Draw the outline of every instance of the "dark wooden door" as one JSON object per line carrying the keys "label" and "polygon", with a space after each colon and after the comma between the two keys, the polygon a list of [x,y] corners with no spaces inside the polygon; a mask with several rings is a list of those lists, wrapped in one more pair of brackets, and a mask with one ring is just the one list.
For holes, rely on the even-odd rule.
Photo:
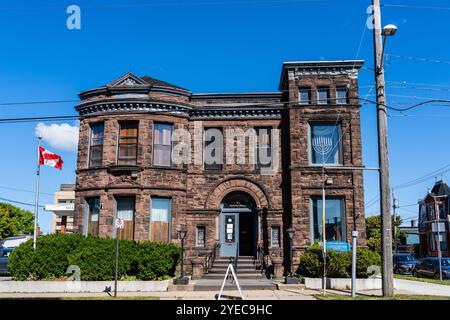
{"label": "dark wooden door", "polygon": [[255,234],[254,213],[240,213],[239,218],[239,256],[253,256],[255,253],[255,247],[256,241]]}

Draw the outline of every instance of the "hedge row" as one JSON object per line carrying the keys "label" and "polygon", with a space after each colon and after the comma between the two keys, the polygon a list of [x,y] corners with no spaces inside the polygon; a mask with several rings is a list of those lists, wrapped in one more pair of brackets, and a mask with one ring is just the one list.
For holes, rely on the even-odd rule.
{"label": "hedge row", "polygon": [[[301,256],[298,271],[299,274],[306,277],[323,277],[323,258],[322,249],[316,244],[307,249],[305,253]],[[346,278],[351,277],[351,263],[352,261],[351,252],[343,252],[327,251],[327,277],[336,278]],[[373,269],[368,267],[372,266],[381,266],[381,258],[379,254],[366,248],[357,248],[356,269],[356,276],[359,278],[367,278],[372,275]]]}
{"label": "hedge row", "polygon": [[[66,279],[69,275],[67,271],[69,266],[74,265],[80,268],[81,280],[91,281],[114,280],[115,268],[116,240],[103,238],[87,237],[77,234],[54,234],[40,237],[37,242],[37,248],[34,252],[32,245],[32,240],[22,244],[11,253],[8,264],[8,270],[15,280],[45,280]],[[120,240],[120,247],[118,277],[124,279],[151,280],[160,280],[168,278],[174,275],[175,269],[180,257],[180,248],[173,244],[158,243],[149,241],[139,242]]]}

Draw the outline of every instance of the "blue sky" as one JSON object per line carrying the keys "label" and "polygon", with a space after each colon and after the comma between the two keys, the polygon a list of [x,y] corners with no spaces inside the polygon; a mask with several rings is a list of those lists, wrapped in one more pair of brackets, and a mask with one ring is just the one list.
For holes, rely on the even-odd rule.
{"label": "blue sky", "polygon": [[[367,64],[360,74],[361,97],[375,98],[369,90],[373,83],[372,31],[365,28],[370,0],[340,1],[336,0],[308,1],[257,0],[253,1],[206,0],[84,1],[16,1],[2,1],[0,8],[0,103],[57,100],[76,100],[79,91],[103,85],[129,71],[141,76],[148,75],[188,88],[194,92],[227,92],[270,91],[277,90],[282,61],[293,60],[365,59]],[[394,23],[400,28],[398,34],[389,40],[386,53],[393,55],[386,62],[387,93],[389,105],[400,107],[423,101],[416,97],[450,99],[450,44],[448,40],[448,24],[450,12],[447,1],[386,0],[387,5],[382,9],[383,24]],[[389,112],[389,134],[392,186],[399,185],[447,165],[450,153],[445,144],[450,110],[444,106],[430,105],[401,115],[395,112]],[[36,145],[35,134],[36,123],[0,124],[0,145],[3,155],[0,159],[0,197],[34,203]],[[42,167],[41,204],[52,202],[52,194],[61,184],[75,182],[76,156],[74,152],[51,147],[47,144],[49,149],[62,155],[64,162],[63,171]],[[74,103],[0,106],[0,118],[38,116],[75,115]],[[363,159],[366,166],[377,166],[376,117],[374,104],[362,106]],[[401,206],[415,204],[435,182],[432,177],[419,184],[398,190]],[[366,215],[378,213],[378,202],[374,202],[378,193],[378,180],[376,172],[366,172],[365,177],[365,195],[368,205]],[[66,7],[71,4],[80,5],[82,15],[81,30],[67,30],[66,25]],[[50,231],[50,214],[41,210],[40,223],[44,232]],[[403,218],[416,215],[417,205],[398,209]],[[72,125],[77,125],[74,121],[61,121]],[[414,6],[441,7],[437,8],[418,8]]]}

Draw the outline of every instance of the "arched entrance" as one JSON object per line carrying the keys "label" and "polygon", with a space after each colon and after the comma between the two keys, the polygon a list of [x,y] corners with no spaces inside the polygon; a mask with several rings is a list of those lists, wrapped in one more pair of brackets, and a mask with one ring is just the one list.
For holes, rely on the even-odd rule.
{"label": "arched entrance", "polygon": [[254,200],[248,193],[241,191],[232,191],[223,198],[221,205],[220,226],[220,255],[223,257],[233,257],[237,254],[240,256],[254,256],[256,252],[257,238],[257,216],[255,212],[256,205]]}

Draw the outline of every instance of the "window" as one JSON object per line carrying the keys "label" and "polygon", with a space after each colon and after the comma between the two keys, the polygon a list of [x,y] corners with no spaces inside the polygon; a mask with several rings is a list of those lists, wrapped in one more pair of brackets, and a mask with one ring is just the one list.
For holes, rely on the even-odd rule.
{"label": "window", "polygon": [[104,130],[104,124],[102,123],[91,124],[90,132],[89,151],[89,167],[98,167],[102,165],[103,152]]}
{"label": "window", "polygon": [[170,241],[170,230],[171,208],[171,202],[170,198],[160,198],[152,197],[151,200],[150,226],[150,240],[160,242],[166,243]]}
{"label": "window", "polygon": [[280,226],[271,226],[271,247],[274,248],[279,248],[280,246]]}
{"label": "window", "polygon": [[329,98],[329,89],[327,88],[318,88],[317,91],[317,104],[321,105],[326,104],[328,104]]}
{"label": "window", "polygon": [[341,87],[336,89],[336,103],[339,104],[346,104],[348,103],[347,92],[347,88],[345,87]]}
{"label": "window", "polygon": [[310,153],[311,157],[310,160],[312,164],[342,164],[341,126],[335,123],[310,123]]}
{"label": "window", "polygon": [[[326,241],[346,241],[345,231],[344,208],[344,201],[342,197],[326,197],[326,208],[325,229]],[[311,233],[311,238],[312,242],[317,241],[322,241],[322,197],[317,196],[311,197],[311,220],[313,221]]]}
{"label": "window", "polygon": [[[429,233],[429,241],[430,251],[438,251],[437,246],[438,237],[438,233],[436,232],[431,232],[433,233]],[[447,245],[446,232],[439,232],[440,250],[443,251],[447,251]]]}
{"label": "window", "polygon": [[427,205],[426,209],[427,217],[427,221],[431,221],[435,220],[435,209],[433,204],[428,204],[430,205]]}
{"label": "window", "polygon": [[137,155],[138,130],[138,122],[121,122],[120,125],[119,139],[118,152],[118,157],[117,164],[122,165],[136,165]]}
{"label": "window", "polygon": [[256,150],[255,154],[256,162],[255,168],[258,169],[266,168],[270,168],[272,164],[272,156],[271,133],[271,128],[256,128],[256,140],[255,147],[256,145]]}
{"label": "window", "polygon": [[445,204],[443,203],[441,203],[438,205],[439,209],[439,219],[446,219],[447,215],[445,209]]}
{"label": "window", "polygon": [[199,247],[205,247],[205,226],[201,225],[198,225],[196,228],[196,246]]}
{"label": "window", "polygon": [[86,203],[85,228],[85,235],[99,236],[99,224],[100,202],[100,198],[98,197],[93,197],[91,198],[87,198],[85,199]]}
{"label": "window", "polygon": [[220,128],[209,128],[205,129],[204,136],[205,134],[204,163],[204,169],[210,171],[218,171],[222,170],[223,156],[223,136],[222,132]]}
{"label": "window", "polygon": [[300,89],[299,90],[299,104],[304,105],[310,104],[310,89],[308,88],[302,88]]}
{"label": "window", "polygon": [[172,149],[172,136],[173,126],[170,124],[159,123],[155,123],[154,127],[153,148],[153,165],[157,166],[168,167],[172,165],[171,159]]}
{"label": "window", "polygon": [[[134,197],[117,197],[116,200],[116,211],[117,215],[116,217],[121,219],[124,223],[124,228],[115,230],[119,233],[119,239],[133,240],[134,238],[135,202]],[[115,220],[113,223],[115,224]]]}

